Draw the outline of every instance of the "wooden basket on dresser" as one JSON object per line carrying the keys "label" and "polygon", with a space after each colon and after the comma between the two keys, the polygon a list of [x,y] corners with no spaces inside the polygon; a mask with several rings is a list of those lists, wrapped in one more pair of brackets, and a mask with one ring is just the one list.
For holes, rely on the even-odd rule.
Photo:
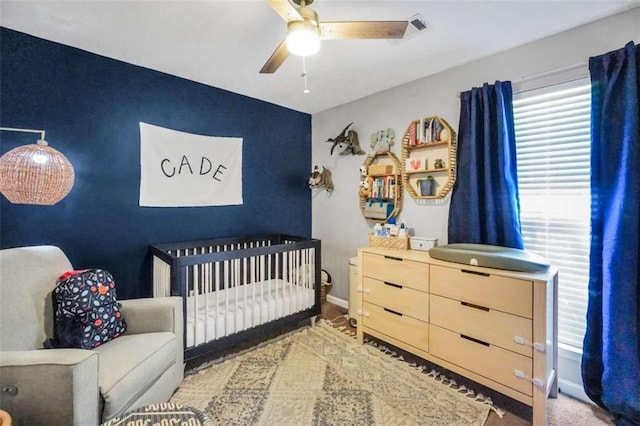
{"label": "wooden basket on dresser", "polygon": [[409,250],[410,237],[379,237],[369,233],[369,247],[374,247],[383,248],[391,250]]}

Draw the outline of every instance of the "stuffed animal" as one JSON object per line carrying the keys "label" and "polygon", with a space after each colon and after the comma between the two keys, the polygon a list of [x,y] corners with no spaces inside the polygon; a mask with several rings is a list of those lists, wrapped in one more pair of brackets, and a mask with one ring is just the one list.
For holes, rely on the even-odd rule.
{"label": "stuffed animal", "polygon": [[394,143],[395,134],[393,128],[387,128],[372,134],[370,138],[370,144],[373,153],[382,153],[389,152],[391,147]]}
{"label": "stuffed animal", "polygon": [[395,133],[392,128],[387,128],[371,134],[370,140],[370,144],[372,151],[367,155],[367,159],[365,160],[365,164],[371,164],[376,155],[388,152],[390,153],[391,147],[394,143]]}
{"label": "stuffed animal", "polygon": [[332,192],[334,188],[332,181],[332,177],[331,173],[328,169],[323,166],[322,172],[319,167],[315,166],[311,175],[308,181],[309,188],[324,188],[328,192]]}
{"label": "stuffed animal", "polygon": [[365,180],[361,180],[359,186],[359,196],[364,199],[366,199],[370,198],[371,192],[371,188],[373,184],[373,178],[368,176]]}
{"label": "stuffed animal", "polygon": [[361,181],[360,180],[359,189],[359,196],[364,199],[369,198],[370,192],[368,182],[365,180]]}

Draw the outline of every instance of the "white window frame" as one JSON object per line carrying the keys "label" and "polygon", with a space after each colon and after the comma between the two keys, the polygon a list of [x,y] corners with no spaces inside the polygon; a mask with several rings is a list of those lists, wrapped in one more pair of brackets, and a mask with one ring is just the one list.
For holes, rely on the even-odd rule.
{"label": "white window frame", "polygon": [[[549,258],[550,262],[559,268],[559,384],[563,392],[584,400],[589,400],[582,387],[581,370],[582,340],[586,326],[586,304],[588,295],[590,222],[590,85],[588,77],[557,84],[538,89],[524,91],[514,94],[514,113],[516,125],[516,147],[521,208],[521,218],[525,248]],[[573,99],[575,103],[567,104],[567,99],[576,93],[581,94]]]}

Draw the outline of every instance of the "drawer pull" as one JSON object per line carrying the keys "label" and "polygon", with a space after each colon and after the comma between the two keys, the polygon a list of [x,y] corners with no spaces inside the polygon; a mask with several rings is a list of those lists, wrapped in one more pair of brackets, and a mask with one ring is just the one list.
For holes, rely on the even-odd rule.
{"label": "drawer pull", "polygon": [[544,353],[546,350],[546,348],[544,344],[535,342],[529,342],[522,337],[520,336],[514,336],[514,341],[516,344],[528,346],[533,347],[536,351]]}
{"label": "drawer pull", "polygon": [[357,292],[360,293],[364,292],[363,291],[363,288],[360,286],[357,287]]}
{"label": "drawer pull", "polygon": [[403,314],[399,312],[386,308],[383,308],[385,311],[399,316],[403,316]]}
{"label": "drawer pull", "polygon": [[514,375],[519,378],[530,382],[537,387],[542,388],[544,388],[546,382],[542,379],[536,378],[531,378],[527,377],[523,371],[519,370],[514,370]]}
{"label": "drawer pull", "polygon": [[473,304],[466,302],[462,302],[461,300],[460,304],[464,306],[488,312],[491,310],[489,308],[478,305]]}
{"label": "drawer pull", "polygon": [[402,289],[403,287],[403,286],[396,284],[384,281],[384,284],[392,287]]}
{"label": "drawer pull", "polygon": [[385,255],[384,258],[397,261],[403,261],[403,259],[402,258],[392,257],[394,256],[389,256]]}
{"label": "drawer pull", "polygon": [[491,274],[476,271],[461,269],[460,271],[463,273],[471,274],[487,277],[491,276],[489,275]]}
{"label": "drawer pull", "polygon": [[460,333],[460,337],[467,340],[489,347],[490,345],[490,344],[480,340],[461,334]]}

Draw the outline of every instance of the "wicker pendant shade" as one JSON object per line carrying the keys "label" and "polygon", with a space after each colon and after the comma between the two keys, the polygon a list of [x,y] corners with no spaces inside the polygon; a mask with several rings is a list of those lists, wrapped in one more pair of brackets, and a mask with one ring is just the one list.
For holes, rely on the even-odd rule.
{"label": "wicker pendant shade", "polygon": [[73,167],[66,157],[58,151],[48,146],[47,141],[39,140],[37,144],[22,145],[4,154],[0,159],[0,192],[11,202],[15,204],[28,204],[51,205],[55,204],[67,195],[73,186],[75,176]]}

